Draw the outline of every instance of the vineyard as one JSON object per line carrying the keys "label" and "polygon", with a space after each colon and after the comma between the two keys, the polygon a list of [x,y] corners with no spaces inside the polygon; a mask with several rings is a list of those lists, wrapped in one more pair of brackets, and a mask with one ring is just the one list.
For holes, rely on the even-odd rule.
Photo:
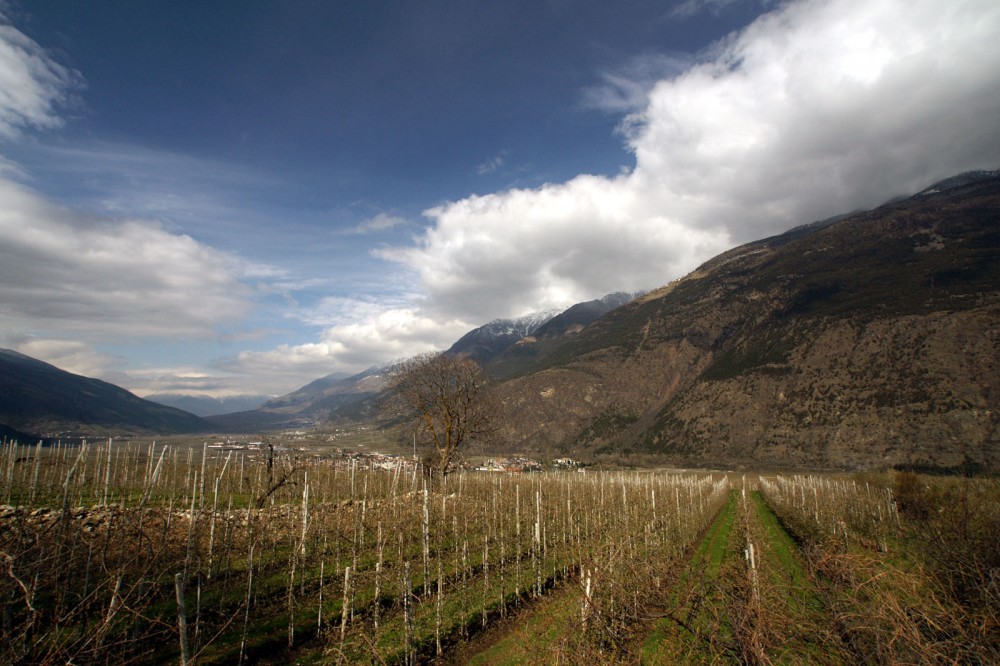
{"label": "vineyard", "polygon": [[177,446],[108,443],[70,447],[4,445],[0,459],[0,548],[3,610],[0,661],[13,664],[486,663],[995,663],[1000,660],[1000,485],[994,480],[934,479],[908,474],[863,478],[626,471],[545,472],[528,474],[461,472],[429,480],[410,464],[377,467],[268,449],[253,452]]}

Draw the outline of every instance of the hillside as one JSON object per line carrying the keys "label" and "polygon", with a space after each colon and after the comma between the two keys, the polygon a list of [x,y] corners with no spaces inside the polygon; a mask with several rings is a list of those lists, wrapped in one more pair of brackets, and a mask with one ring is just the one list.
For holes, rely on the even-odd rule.
{"label": "hillside", "polygon": [[188,433],[209,430],[212,425],[193,414],[142,399],[121,388],[103,381],[69,373],[43,362],[10,350],[0,349],[0,423],[18,430],[33,433],[69,431],[97,434],[139,433],[162,434]]}
{"label": "hillside", "polygon": [[745,245],[714,258],[684,278],[613,311],[561,345],[536,357],[520,375],[502,385],[510,446],[552,452],[586,452],[626,459],[631,454],[651,454],[678,465],[850,467],[917,463],[949,467],[969,460],[996,466],[1000,384],[1000,178],[989,172],[949,179],[917,195],[873,210],[798,228],[786,234]]}

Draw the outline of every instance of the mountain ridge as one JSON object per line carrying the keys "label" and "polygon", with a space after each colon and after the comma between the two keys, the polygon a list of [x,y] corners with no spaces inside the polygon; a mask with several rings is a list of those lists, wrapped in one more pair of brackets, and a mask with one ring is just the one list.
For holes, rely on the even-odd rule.
{"label": "mountain ridge", "polygon": [[561,310],[550,310],[515,318],[503,318],[495,319],[466,333],[449,348],[446,353],[456,355],[464,355],[484,365],[522,338],[528,336],[560,314]]}
{"label": "mountain ridge", "polygon": [[0,423],[17,430],[36,434],[63,431],[86,431],[92,434],[127,433],[171,434],[201,432],[212,428],[208,422],[190,413],[142,399],[124,389],[104,381],[70,373],[44,362],[12,350],[0,349]]}

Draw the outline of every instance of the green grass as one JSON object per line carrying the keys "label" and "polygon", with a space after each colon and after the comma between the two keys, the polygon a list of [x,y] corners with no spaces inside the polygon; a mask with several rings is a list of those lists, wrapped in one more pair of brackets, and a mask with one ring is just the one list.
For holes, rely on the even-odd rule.
{"label": "green grass", "polygon": [[758,557],[767,613],[784,625],[781,641],[769,651],[775,664],[793,664],[806,663],[833,664],[848,663],[846,657],[839,649],[838,640],[828,632],[834,621],[825,608],[814,581],[808,574],[798,545],[782,525],[759,491],[751,495],[755,518],[761,529],[760,534],[764,542]]}
{"label": "green grass", "polygon": [[783,579],[782,584],[789,593],[789,600],[816,608],[821,604],[813,589],[812,582],[805,570],[797,544],[788,532],[782,527],[774,513],[767,504],[760,492],[754,492],[752,498],[756,513],[767,539],[768,555],[773,556],[777,564],[777,570]]}
{"label": "green grass", "polygon": [[557,661],[553,657],[560,651],[561,643],[578,628],[580,620],[580,601],[573,588],[566,587],[555,592],[518,620],[510,633],[470,659],[468,664],[482,666],[514,666],[520,664],[548,664]]}
{"label": "green grass", "polygon": [[[641,646],[641,661],[645,664],[667,664],[676,663],[682,659],[686,662],[711,660],[710,652],[703,651],[699,640],[702,634],[717,628],[708,616],[713,599],[712,587],[720,572],[727,555],[732,528],[736,519],[736,496],[734,490],[697,548],[679,582],[669,604],[670,614],[658,622]],[[682,628],[677,620],[682,620],[688,628]]]}

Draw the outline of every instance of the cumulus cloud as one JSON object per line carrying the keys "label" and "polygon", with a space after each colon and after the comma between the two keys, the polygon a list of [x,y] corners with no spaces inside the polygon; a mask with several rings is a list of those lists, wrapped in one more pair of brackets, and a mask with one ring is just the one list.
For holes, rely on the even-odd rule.
{"label": "cumulus cloud", "polygon": [[[13,179],[25,180],[26,173],[16,164],[0,157],[0,315],[8,332],[42,330],[58,335],[131,337],[146,336],[212,336],[229,320],[241,318],[248,311],[251,294],[239,279],[272,277],[266,266],[256,265],[198,243],[189,236],[168,232],[160,223],[138,219],[107,219],[58,207]],[[36,43],[0,16],[0,137],[15,138],[21,129],[54,127],[62,123],[59,112],[81,80],[80,74],[57,63]],[[36,341],[24,344],[46,357],[83,370],[91,367],[81,359],[102,360],[77,343]]]}
{"label": "cumulus cloud", "polygon": [[662,210],[676,214],[688,228],[722,224],[737,241],[750,240],[799,223],[879,203],[892,195],[913,191],[935,179],[964,169],[994,165],[1000,149],[1000,56],[994,44],[1000,33],[1000,5],[986,0],[969,0],[942,5],[936,2],[816,0],[792,4],[765,16],[718,46],[710,60],[654,87],[646,110],[631,119],[634,129],[630,145],[638,160],[633,179],[647,189],[644,201],[659,201]]}
{"label": "cumulus cloud", "polygon": [[380,299],[326,298],[301,318],[308,323],[325,326],[318,342],[298,345],[284,345],[268,351],[246,351],[225,364],[225,368],[249,375],[264,374],[271,376],[285,372],[296,377],[325,375],[335,371],[358,372],[376,364],[422,352],[436,350],[448,346],[470,328],[468,321],[460,319],[445,320],[433,317],[419,308],[406,305],[407,298]]}
{"label": "cumulus cloud", "polygon": [[[242,367],[304,367],[323,375],[338,366],[351,368],[448,345],[467,330],[493,319],[566,306],[613,291],[657,288],[733,245],[781,232],[799,224],[874,205],[968,168],[995,168],[1000,149],[1000,7],[994,0],[804,0],[785,4],[687,62],[675,56],[638,59],[628,66],[600,74],[600,84],[584,92],[585,105],[626,114],[620,126],[636,166],[615,177],[586,175],[532,189],[517,189],[445,203],[424,212],[431,224],[412,246],[375,249],[377,257],[400,264],[413,276],[416,296],[405,303],[333,303],[312,321],[325,327],[317,343],[240,355]],[[721,2],[688,3],[692,12],[721,7]]]}
{"label": "cumulus cloud", "polygon": [[52,128],[63,124],[59,109],[72,103],[74,91],[82,85],[82,78],[79,73],[56,62],[35,42],[8,22],[0,4],[0,138],[10,138],[18,135],[21,130],[27,128]]}
{"label": "cumulus cloud", "polygon": [[[226,396],[241,392],[248,377],[222,368],[135,368],[99,349],[113,343],[236,338],[257,298],[269,292],[288,292],[303,287],[284,270],[220,251],[176,230],[178,222],[239,219],[238,210],[219,198],[218,192],[257,190],[274,182],[246,169],[135,146],[92,142],[84,144],[33,145],[33,155],[46,169],[73,182],[100,185],[100,216],[55,204],[23,184],[34,181],[32,171],[2,155],[0,161],[0,344],[74,373],[106,379],[142,394],[160,390],[178,390]],[[0,140],[13,144],[29,131],[59,128],[83,80],[80,74],[57,63],[42,47],[7,22],[0,2]],[[387,222],[375,219],[373,227]]]}
{"label": "cumulus cloud", "polygon": [[561,307],[618,289],[635,290],[660,284],[666,277],[694,268],[693,258],[723,249],[730,241],[723,231],[688,228],[651,210],[639,218],[633,215],[642,205],[628,175],[613,179],[580,175],[568,183],[470,198],[427,211],[434,224],[415,248],[378,251],[381,257],[401,262],[415,270],[427,295],[423,309],[436,318],[460,318],[481,323],[498,316],[520,316],[531,312]]}
{"label": "cumulus cloud", "polygon": [[[582,92],[584,106],[624,115],[620,128],[635,167],[615,176],[585,175],[531,189],[515,189],[443,203],[424,212],[429,224],[410,246],[374,250],[377,257],[396,263],[408,279],[407,294],[388,300],[351,298],[327,299],[298,316],[320,331],[313,343],[244,352],[218,366],[220,376],[266,376],[283,390],[330,372],[360,370],[372,364],[448,345],[469,329],[492,319],[565,306],[613,291],[656,288],[733,245],[915,191],[937,179],[971,168],[997,168],[1000,143],[1000,5],[992,0],[800,0],[781,4],[742,30],[690,58],[646,55],[620,68],[597,72],[598,84]],[[76,321],[92,332],[116,329],[204,336],[246,311],[250,297],[240,278],[251,271],[228,256],[151,222],[94,220],[48,205],[24,188],[0,182],[0,281],[0,316],[19,323]],[[43,104],[0,103],[0,122],[9,128],[51,125],[72,75],[38,76]],[[371,233],[400,225],[399,219],[384,214],[357,226],[354,233]],[[721,8],[726,0],[682,3],[690,13]]]}
{"label": "cumulus cloud", "polygon": [[123,338],[143,336],[187,336],[210,337],[247,314],[253,293],[238,278],[267,272],[258,267],[201,244],[187,236],[166,232],[158,223],[140,220],[111,220],[83,215],[49,203],[21,185],[0,179],[0,282],[0,315],[10,329],[44,329],[58,333]]}
{"label": "cumulus cloud", "polygon": [[[732,245],[783,231],[798,224],[873,205],[964,169],[996,166],[1000,145],[1000,7],[991,0],[964,0],[944,4],[931,0],[808,0],[783,6],[719,43],[681,74],[657,81],[645,94],[643,107],[622,121],[636,167],[618,177],[579,176],[567,182],[467,198],[427,210],[432,224],[413,247],[379,251],[379,256],[405,264],[420,276],[424,311],[433,317],[479,320],[562,306],[614,290],[649,288],[663,284]],[[622,110],[637,102],[626,89],[618,104]]]}

